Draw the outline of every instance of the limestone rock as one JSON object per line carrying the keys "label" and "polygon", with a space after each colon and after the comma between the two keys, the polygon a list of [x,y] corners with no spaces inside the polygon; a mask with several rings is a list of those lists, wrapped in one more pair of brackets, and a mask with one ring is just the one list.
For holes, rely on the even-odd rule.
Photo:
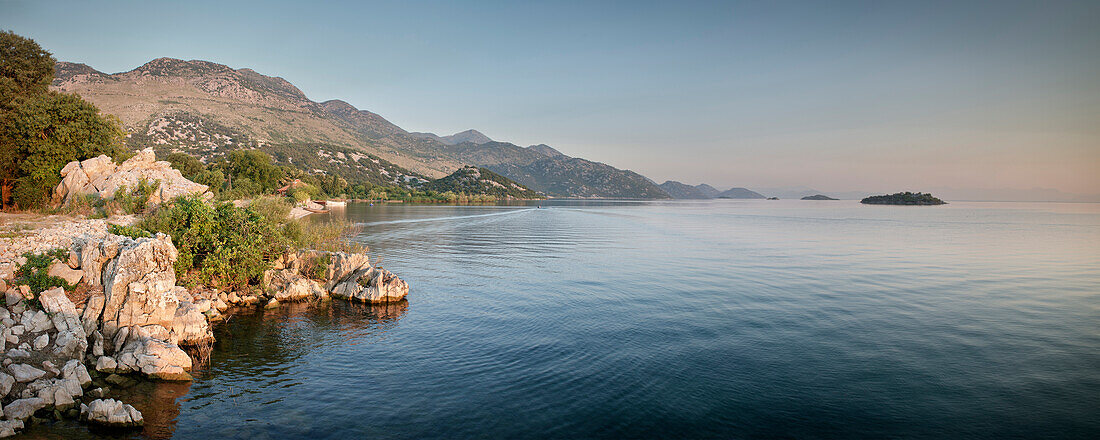
{"label": "limestone rock", "polygon": [[7,367],[9,371],[18,383],[24,383],[33,381],[46,375],[46,372],[26,364],[13,364]]}
{"label": "limestone rock", "polygon": [[8,374],[4,373],[0,373],[0,400],[10,392],[12,387],[16,382],[14,377]]}
{"label": "limestone rock", "polygon": [[156,204],[182,195],[199,194],[207,198],[213,197],[208,187],[189,180],[183,177],[179,170],[172,168],[170,163],[163,161],[156,161],[154,151],[150,148],[138,152],[131,158],[116,166],[108,156],[101,156],[81,162],[69,162],[62,170],[62,181],[54,191],[54,200],[67,202],[76,194],[92,194],[104,198],[111,198],[119,188],[134,189],[143,179],[150,184],[159,183],[149,200],[149,204]]}
{"label": "limestone rock", "polygon": [[[114,357],[118,364],[114,367],[116,372],[140,372],[151,378],[174,381],[180,380],[184,381],[192,379],[188,372],[192,367],[192,362],[189,356],[175,344],[154,338],[143,327],[129,327],[125,344]],[[96,370],[105,371],[100,369],[99,362]]]}
{"label": "limestone rock", "polygon": [[[4,438],[14,436],[18,431],[23,429],[24,427],[22,420],[4,420],[0,422],[0,438]],[[4,415],[1,412],[0,415]]]}
{"label": "limestone rock", "polygon": [[335,286],[332,293],[335,297],[372,303],[382,303],[397,302],[405,298],[408,293],[408,284],[388,271],[374,268],[369,268],[355,272],[348,278]]}
{"label": "limestone rock", "polygon": [[53,260],[55,261],[49,266],[47,274],[50,276],[56,276],[65,280],[69,285],[75,285],[80,282],[83,277],[83,271],[71,268],[67,264],[57,260]]}
{"label": "limestone rock", "polygon": [[56,288],[42,292],[40,299],[44,311],[50,313],[52,326],[57,329],[58,333],[54,340],[54,353],[63,357],[81,357],[87,349],[87,335],[75,307],[65,294],[64,289]]}
{"label": "limestone rock", "polygon": [[46,403],[41,398],[35,397],[25,398],[16,400],[4,406],[5,417],[9,420],[25,420],[39,410],[46,407]]}
{"label": "limestone rock", "polygon": [[143,425],[143,419],[141,413],[129,405],[113,399],[97,399],[86,405],[81,404],[80,419],[89,423],[115,427],[133,427]]}

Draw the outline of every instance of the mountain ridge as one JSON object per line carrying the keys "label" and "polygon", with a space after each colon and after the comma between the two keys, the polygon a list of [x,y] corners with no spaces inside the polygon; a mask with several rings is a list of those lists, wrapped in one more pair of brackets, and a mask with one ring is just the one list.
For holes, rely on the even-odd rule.
{"label": "mountain ridge", "polygon": [[[559,188],[545,193],[560,197],[667,198],[666,194],[638,173],[578,158],[571,158],[544,144],[526,148],[495,141],[476,130],[469,130],[446,137],[408,132],[378,114],[358,108],[342,100],[312,101],[300,89],[281,77],[264,75],[248,68],[234,68],[214,62],[160,57],[128,71],[108,75],[82,63],[58,62],[52,89],[77,94],[97,105],[103,112],[117,115],[131,134],[127,139],[129,148],[155,147],[160,153],[181,152],[197,155],[282,144],[322,144],[362,151],[414,174],[433,179],[443,177],[466,165],[483,166],[512,179],[529,178],[547,188]],[[550,182],[555,178],[566,178],[566,182]]]}

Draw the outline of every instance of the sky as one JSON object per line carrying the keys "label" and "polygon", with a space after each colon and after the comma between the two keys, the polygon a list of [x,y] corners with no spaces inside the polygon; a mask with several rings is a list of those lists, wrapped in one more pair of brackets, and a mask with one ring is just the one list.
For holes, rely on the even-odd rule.
{"label": "sky", "polygon": [[443,135],[474,128],[495,139],[523,145],[546,143],[567,154],[634,170],[660,182],[668,179],[720,187],[808,187],[836,191],[893,191],[941,188],[1052,190],[1077,194],[1100,193],[1100,1],[1012,1],[828,2],[810,1],[622,1],[530,2],[521,1],[267,2],[89,2],[0,0],[0,27],[34,39],[61,60],[85,63],[107,73],[130,70],[157,57],[208,60],[287,79],[316,101],[339,99],[379,114],[409,131],[428,131]]}

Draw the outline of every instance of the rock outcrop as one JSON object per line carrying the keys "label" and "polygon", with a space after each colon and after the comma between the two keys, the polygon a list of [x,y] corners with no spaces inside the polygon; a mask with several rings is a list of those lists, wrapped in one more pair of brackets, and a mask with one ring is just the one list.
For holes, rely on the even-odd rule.
{"label": "rock outcrop", "polygon": [[275,267],[264,274],[264,285],[275,292],[274,298],[280,302],[291,301],[299,301],[312,298],[324,299],[331,295],[338,298],[373,303],[385,303],[402,301],[408,295],[408,284],[388,271],[371,266],[367,255],[351,253],[312,251],[307,250],[289,253],[275,263]]}
{"label": "rock outcrop", "polygon": [[113,427],[131,427],[142,426],[144,422],[141,413],[131,406],[114,399],[97,399],[86,405],[82,404],[80,408],[80,419],[89,423],[94,424]]}
{"label": "rock outcrop", "polygon": [[74,297],[80,299],[77,305],[61,287],[34,294],[27,285],[15,285],[0,277],[4,301],[0,308],[0,437],[16,434],[35,413],[77,417],[76,406],[80,406],[80,418],[89,423],[113,426],[141,426],[143,417],[133,407],[104,397],[103,390],[85,397],[93,382],[88,366],[99,375],[126,381],[118,374],[135,374],[158,380],[191,380],[192,358],[180,347],[207,344],[214,340],[209,322],[221,319],[221,313],[232,305],[278,307],[283,303],[327,299],[331,297],[374,303],[398,303],[408,294],[408,285],[390,272],[372,266],[366,254],[312,251],[292,251],[279,258],[263,276],[264,290],[247,293],[190,290],[177,285],[174,265],[179,255],[170,237],[164,234],[138,239],[103,233],[71,237],[69,257],[53,261],[47,271],[80,284]]}
{"label": "rock outcrop", "polygon": [[149,204],[157,204],[181,195],[199,194],[208,198],[213,198],[208,187],[191,181],[183,177],[179,170],[173,169],[168,161],[156,161],[152,148],[147,148],[119,165],[115,164],[110,157],[104,155],[82,161],[70,161],[61,171],[62,181],[54,191],[54,202],[68,202],[72,196],[81,194],[96,195],[103,198],[112,198],[116,191],[123,188],[134,189],[143,180],[150,184],[159,183],[149,200]]}

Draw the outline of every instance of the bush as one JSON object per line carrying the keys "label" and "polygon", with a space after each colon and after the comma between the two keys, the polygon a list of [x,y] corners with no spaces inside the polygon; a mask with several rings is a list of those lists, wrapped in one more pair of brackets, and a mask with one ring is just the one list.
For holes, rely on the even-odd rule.
{"label": "bush", "polygon": [[320,281],[324,281],[328,270],[328,266],[332,261],[331,254],[322,254],[320,256],[313,258],[307,263],[307,267],[304,271],[309,278]]}
{"label": "bush", "polygon": [[143,229],[137,227],[112,224],[108,224],[108,232],[111,234],[129,237],[134,239],[152,237],[151,233]]}
{"label": "bush", "polygon": [[40,254],[26,253],[22,256],[27,259],[26,263],[18,267],[15,272],[15,284],[27,284],[35,295],[47,290],[57,287],[63,287],[66,291],[71,290],[75,287],[70,285],[63,278],[48,275],[48,268],[54,259],[65,261],[68,257],[70,251],[63,249],[55,249]]}
{"label": "bush", "polygon": [[291,209],[290,203],[283,197],[262,197],[254,199],[250,202],[249,208],[273,223],[281,223],[286,221]]}
{"label": "bush", "polygon": [[241,288],[258,280],[269,267],[272,260],[282,254],[290,244],[277,225],[250,208],[239,208],[227,203],[212,207],[199,198],[192,196],[179,198],[169,205],[158,208],[152,215],[146,216],[138,226],[150,232],[164,232],[171,236],[180,254],[174,269],[182,276],[193,277],[202,283],[218,287]]}
{"label": "bush", "polygon": [[160,181],[156,180],[151,183],[146,179],[142,178],[134,188],[130,190],[124,185],[116,189],[112,199],[107,205],[110,212],[126,214],[139,214],[144,213],[149,201],[156,190],[160,185]]}

